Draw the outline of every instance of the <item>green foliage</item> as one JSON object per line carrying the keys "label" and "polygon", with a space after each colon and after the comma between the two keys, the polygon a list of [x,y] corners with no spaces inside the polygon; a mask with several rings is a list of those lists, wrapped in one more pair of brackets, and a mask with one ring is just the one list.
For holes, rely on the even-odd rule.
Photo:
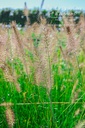
{"label": "green foliage", "polygon": [[7,25],[10,21],[10,16],[11,10],[9,9],[4,9],[6,10],[1,10],[0,15],[0,22],[3,23],[7,23]]}
{"label": "green foliage", "polygon": [[32,33],[32,37],[34,46],[37,48],[40,43],[41,37],[41,35],[35,35],[35,33]]}
{"label": "green foliage", "polygon": [[[49,65],[52,67],[51,74],[53,79],[52,80],[52,87],[49,89],[41,85],[36,85],[35,78],[35,69],[34,65],[30,66],[30,71],[32,71],[28,74],[25,72],[23,63],[22,62],[19,58],[12,59],[6,61],[6,65],[11,72],[12,70],[12,74],[16,80],[17,81],[13,81],[6,79],[4,71],[0,67],[0,105],[3,103],[13,103],[13,106],[11,106],[15,116],[15,121],[14,128],[75,128],[75,125],[79,122],[83,120],[85,120],[85,65],[85,53],[80,48],[79,54],[73,56],[71,55],[70,54],[68,60],[63,57],[60,47],[61,46],[63,50],[66,48],[66,37],[62,37],[62,39],[60,33],[57,33],[57,37],[60,36],[60,38],[56,38],[58,39],[58,44],[55,51],[56,53],[56,58],[57,62],[52,65]],[[8,127],[5,114],[6,107],[4,106],[0,106],[0,127],[3,128],[8,128]],[[38,35],[34,33],[33,32],[31,36],[33,43],[34,47],[37,51],[37,49],[41,42],[42,38],[41,34]],[[30,61],[34,64],[36,57],[35,56],[30,50],[26,49],[25,51],[26,57],[30,58],[29,61]],[[21,92],[18,92],[16,87],[16,83],[21,88]],[[55,14],[55,10],[51,15],[53,18],[59,14]],[[23,34],[23,31],[20,31],[21,34]],[[32,12],[35,14],[36,12],[37,11]],[[19,15],[22,15],[21,11]],[[46,16],[46,12],[42,12],[45,14]],[[75,59],[75,65],[73,62]],[[44,54],[43,52],[42,50],[42,54]],[[17,11],[16,14],[18,13]]]}
{"label": "green foliage", "polygon": [[[68,65],[63,59],[60,59],[58,63],[53,65],[52,68],[53,78],[54,80],[52,89],[51,89],[49,95],[46,88],[42,86],[38,86],[34,84],[33,83],[33,79],[29,79],[34,76],[31,74],[28,75],[24,72],[23,65],[19,59],[15,59],[12,61],[7,61],[8,66],[14,70],[18,76],[17,81],[22,90],[19,94],[16,89],[15,87],[14,89],[15,83],[9,82],[5,79],[4,74],[2,70],[0,70],[0,103],[6,102],[10,102],[14,103],[14,106],[12,108],[14,112],[16,121],[14,127],[14,128],[18,127],[29,128],[27,127],[34,128],[41,128],[39,127],[48,128],[73,128],[78,120],[83,119],[84,119],[84,112],[82,108],[82,104],[78,104],[79,101],[85,100],[83,92],[80,93],[77,101],[77,105],[76,103],[72,104],[71,102],[72,98],[72,90],[75,83],[78,78],[78,85],[77,85],[82,91],[82,84],[80,88],[80,82],[81,75],[79,71],[76,71],[74,75],[73,72],[72,65]],[[7,125],[6,120],[4,115],[4,111],[5,111],[4,107],[0,107],[0,121],[2,122],[0,125],[2,128],[5,127],[7,128]],[[79,107],[82,112],[83,113],[79,113],[78,116],[75,116],[75,112]],[[59,59],[60,57],[61,55],[60,51],[58,50],[57,49],[58,55]],[[29,51],[28,53],[31,58],[33,57],[31,53]],[[82,61],[81,57],[79,57],[79,61]],[[18,105],[18,103],[22,103],[22,105]],[[35,35],[32,36],[35,37]],[[64,103],[68,102],[67,103],[67,104]]]}
{"label": "green foliage", "polygon": [[[30,24],[32,24],[36,22],[38,22],[39,24],[40,20],[40,16],[45,17],[47,19],[47,23],[54,24],[56,24],[58,27],[61,23],[62,25],[62,18],[61,11],[57,9],[55,11],[54,9],[49,11],[49,12],[46,10],[42,10],[40,13],[39,9],[32,9],[34,10],[29,10],[29,16],[28,16],[30,20]],[[23,10],[19,9],[15,10],[8,8],[4,9],[3,8],[0,12],[0,23],[3,23],[8,24],[12,21],[16,21],[17,24],[22,26],[23,27],[25,25],[26,21],[26,17],[24,15]],[[75,19],[75,22],[78,23],[80,15],[84,13],[80,10],[79,11],[75,10],[68,10],[66,14],[67,15],[70,13],[68,12],[72,12]],[[61,20],[59,20],[60,14],[61,16]]]}

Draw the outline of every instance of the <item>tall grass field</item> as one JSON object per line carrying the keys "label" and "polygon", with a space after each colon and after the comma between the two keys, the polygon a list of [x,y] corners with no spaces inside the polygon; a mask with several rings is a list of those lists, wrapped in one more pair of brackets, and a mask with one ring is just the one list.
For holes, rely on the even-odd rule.
{"label": "tall grass field", "polygon": [[81,16],[79,21],[76,25],[71,15],[67,17],[63,16],[63,25],[59,33],[54,25],[47,24],[45,19],[41,17],[40,23],[35,23],[31,25],[26,26],[25,30],[18,30],[15,22],[12,21],[11,28],[4,28],[0,27],[0,128],[85,128],[85,20],[83,16]]}

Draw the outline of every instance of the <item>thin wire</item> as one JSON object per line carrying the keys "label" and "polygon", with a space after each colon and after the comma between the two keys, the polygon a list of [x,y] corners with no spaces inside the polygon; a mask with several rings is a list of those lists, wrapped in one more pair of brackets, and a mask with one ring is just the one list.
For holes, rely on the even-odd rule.
{"label": "thin wire", "polygon": [[[50,102],[37,102],[35,103],[15,103],[17,104],[11,103],[2,103],[1,102],[0,107],[3,106],[11,106],[18,105],[16,106],[29,105],[33,105],[46,104],[50,104]],[[63,104],[61,105],[68,104],[84,104],[85,102],[72,102],[74,103],[68,102],[51,102],[53,104]]]}

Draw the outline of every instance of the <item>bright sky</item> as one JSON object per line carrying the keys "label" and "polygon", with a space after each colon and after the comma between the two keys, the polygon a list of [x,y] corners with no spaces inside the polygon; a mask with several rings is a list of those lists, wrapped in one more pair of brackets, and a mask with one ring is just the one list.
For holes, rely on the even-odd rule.
{"label": "bright sky", "polygon": [[[81,9],[85,10],[85,0],[45,0],[43,8],[48,9],[52,9],[53,7],[55,10],[58,6],[58,9]],[[23,8],[24,6],[24,2],[26,2],[29,9],[36,7],[35,8],[41,7],[40,6],[42,0],[0,0],[0,9],[4,8],[8,8],[8,7],[16,9],[17,8]]]}

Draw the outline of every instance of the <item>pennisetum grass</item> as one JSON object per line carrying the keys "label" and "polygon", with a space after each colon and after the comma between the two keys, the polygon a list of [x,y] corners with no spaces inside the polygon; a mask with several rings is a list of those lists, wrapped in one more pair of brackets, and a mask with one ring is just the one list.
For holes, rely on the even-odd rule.
{"label": "pennisetum grass", "polygon": [[[84,26],[85,28],[84,18],[80,18],[80,22],[78,28],[73,19],[73,14],[71,14],[67,17],[63,17],[64,25],[64,31],[58,32],[54,25],[47,24],[46,19],[40,17],[40,23],[35,23],[25,30],[22,36],[18,30],[17,30],[15,22],[12,22],[11,28],[8,30],[0,30],[0,42],[1,40],[0,55],[0,110],[2,117],[0,115],[0,123],[1,127],[9,127],[11,128],[15,127],[32,128],[32,127],[37,128],[77,128],[81,128],[85,126],[85,121],[84,107],[83,105],[85,101],[85,71],[84,67],[85,63],[85,59],[84,51],[81,45],[84,46]],[[28,18],[28,10],[25,6],[24,15]],[[5,38],[5,34],[9,36]],[[7,121],[2,120],[6,118]],[[6,121],[8,124],[8,126],[6,125]],[[4,111],[5,113],[5,118],[4,115]],[[16,122],[15,120],[16,117]]]}
{"label": "pennisetum grass", "polygon": [[5,112],[6,118],[9,128],[13,128],[15,122],[15,118],[14,113],[11,108],[12,107],[6,106],[6,108]]}

